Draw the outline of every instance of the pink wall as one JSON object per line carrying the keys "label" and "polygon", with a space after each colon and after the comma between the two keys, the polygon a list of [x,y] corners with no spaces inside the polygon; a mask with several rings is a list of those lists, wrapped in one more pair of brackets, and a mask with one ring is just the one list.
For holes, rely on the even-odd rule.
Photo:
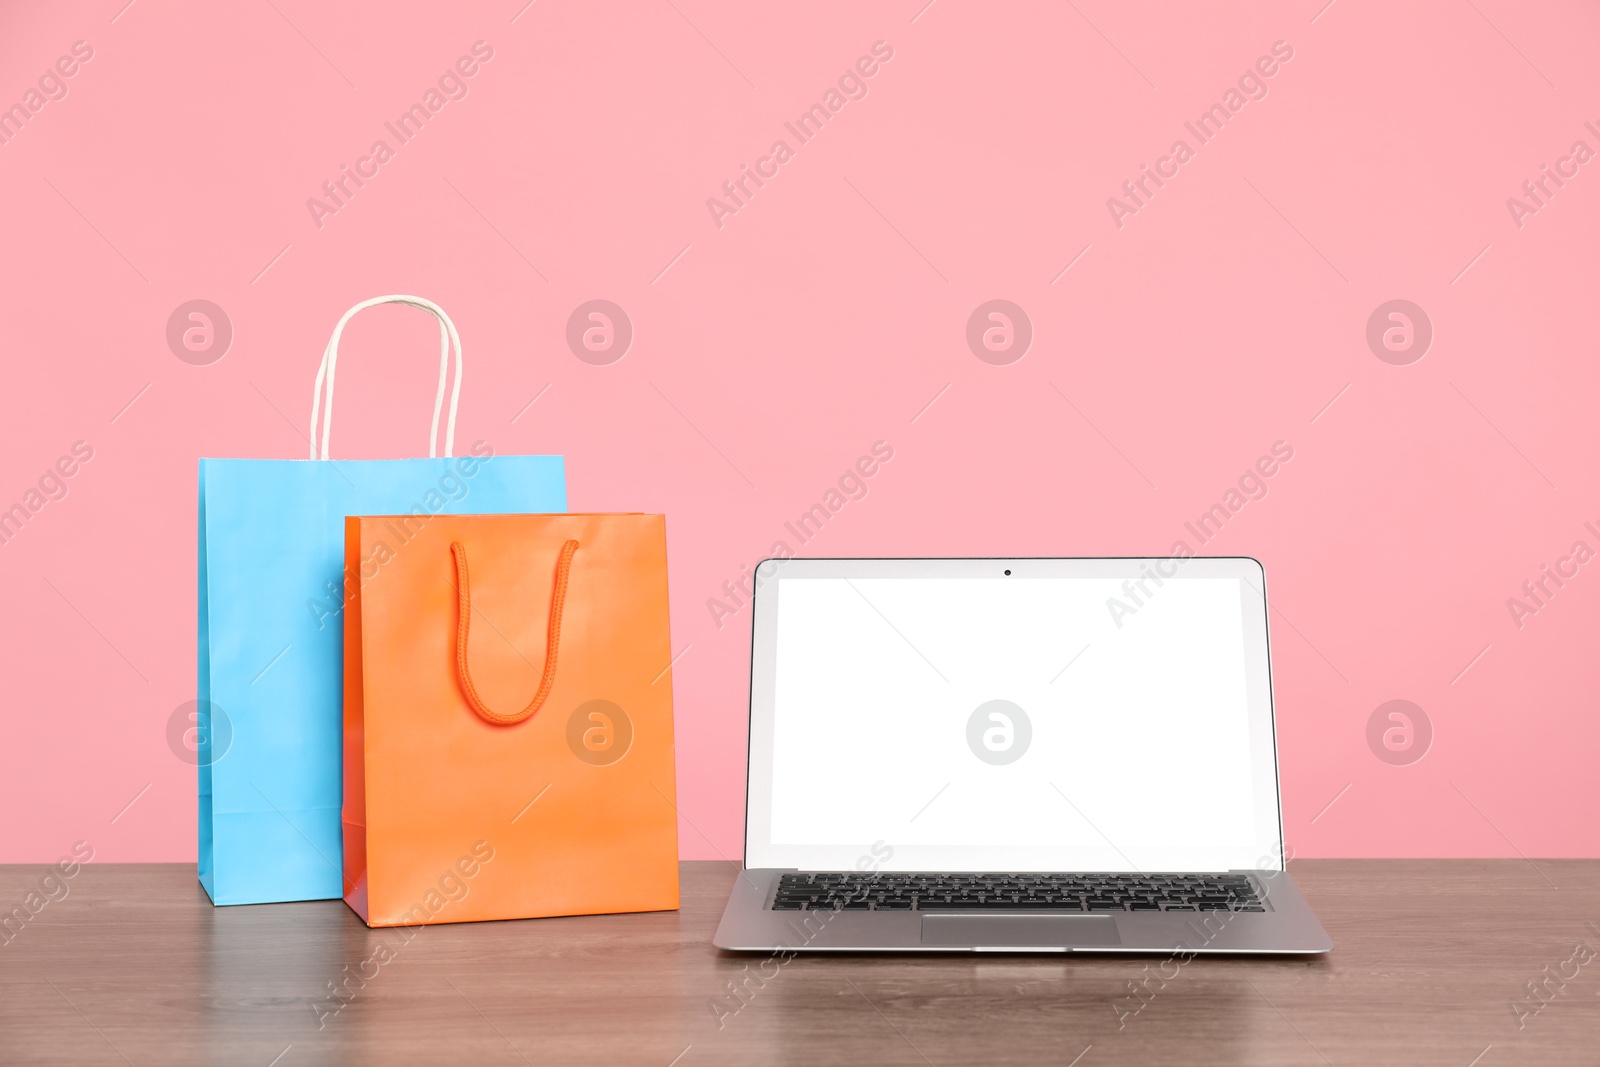
{"label": "pink wall", "polygon": [[[1260,557],[1271,579],[1287,832],[1299,855],[1594,856],[1599,563],[1588,563],[1518,624],[1506,601],[1579,542],[1600,551],[1595,439],[1594,236],[1600,217],[1600,163],[1567,161],[1576,141],[1600,151],[1600,78],[1591,59],[1600,13],[1586,4],[1302,2],[1226,5],[932,3],[756,5],[707,0],[435,4],[203,3],[99,0],[83,5],[8,4],[0,18],[0,105],[18,101],[80,40],[93,50],[0,148],[6,380],[0,426],[0,507],[19,501],[80,440],[94,454],[0,551],[5,743],[0,746],[0,861],[49,860],[86,838],[104,861],[193,858],[195,772],[168,749],[168,716],[193,695],[196,457],[302,457],[313,372],[335,318],[356,300],[389,291],[428,295],[453,312],[467,345],[461,435],[513,452],[566,454],[574,510],[662,510],[670,522],[684,854],[737,857],[741,838],[747,615],[715,624],[707,604],[879,439],[895,457],[805,550],[811,554],[1125,554],[1165,552],[1278,441],[1294,454],[1203,550]],[[354,323],[342,367],[336,452],[349,458],[420,454],[433,390],[434,336],[417,312],[385,308]],[[620,362],[581,362],[564,341],[569,314],[597,297],[624,307],[636,334]],[[234,335],[221,361],[194,366],[168,349],[168,316],[194,298],[223,307]],[[992,298],[1014,302],[1032,323],[1031,347],[1005,366],[979,359],[966,341],[969,315]],[[1368,318],[1392,299],[1422,307],[1433,336],[1423,358],[1399,366],[1368,347]],[[1396,766],[1369,745],[1369,718],[1388,700],[1413,701],[1432,725],[1426,758]],[[480,40],[494,53],[405,145],[384,129]],[[785,128],[881,40],[893,54],[806,144]],[[315,222],[306,201],[383,138],[395,152],[340,210]],[[782,138],[793,154],[737,211],[715,220],[706,200]],[[1203,143],[1187,127],[1276,48],[1270,77],[1246,81],[1223,131]],[[1107,208],[1146,163],[1171,175],[1130,213]],[[1538,207],[1521,188],[1547,165],[1569,174]],[[1161,163],[1180,138],[1193,158]]]}

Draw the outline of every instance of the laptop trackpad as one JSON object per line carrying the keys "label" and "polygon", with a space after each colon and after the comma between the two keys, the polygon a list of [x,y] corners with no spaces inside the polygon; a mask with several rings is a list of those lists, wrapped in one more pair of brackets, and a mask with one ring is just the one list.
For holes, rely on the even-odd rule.
{"label": "laptop trackpad", "polygon": [[975,947],[1059,947],[1116,945],[1121,943],[1114,920],[1111,916],[1031,915],[929,915],[922,917],[921,942],[926,945],[941,945]]}

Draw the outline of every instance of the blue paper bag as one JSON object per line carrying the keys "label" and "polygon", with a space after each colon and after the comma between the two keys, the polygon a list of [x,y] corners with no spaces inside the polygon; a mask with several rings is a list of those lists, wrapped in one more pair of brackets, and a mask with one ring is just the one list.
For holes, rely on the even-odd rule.
{"label": "blue paper bag", "polygon": [[[397,515],[392,539],[385,539],[383,557],[362,562],[376,574],[436,514],[565,512],[564,462],[560,456],[498,456],[482,441],[463,457],[450,456],[462,367],[459,337],[443,310],[419,297],[393,296],[366,301],[347,312],[334,331],[317,377],[312,417],[312,460],[201,459],[199,471],[198,732],[200,881],[216,905],[340,898],[344,893],[341,828],[343,610],[349,576],[344,574],[344,520],[347,515]],[[426,309],[440,321],[441,370],[432,426],[436,439],[451,347],[456,357],[444,456],[418,460],[336,461],[327,459],[338,338],[352,314],[378,303],[402,303]],[[327,401],[318,448],[316,425],[325,382]]]}

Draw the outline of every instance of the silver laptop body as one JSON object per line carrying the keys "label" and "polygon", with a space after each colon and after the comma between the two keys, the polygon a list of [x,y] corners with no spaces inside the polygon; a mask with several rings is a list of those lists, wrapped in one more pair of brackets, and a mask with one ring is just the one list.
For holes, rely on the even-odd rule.
{"label": "silver laptop body", "polygon": [[762,561],[755,581],[745,861],[713,941],[720,949],[755,952],[957,951],[1144,953],[1325,953],[1333,945],[1285,870],[1262,568],[1253,558],[1152,558],[1083,559],[794,559]]}

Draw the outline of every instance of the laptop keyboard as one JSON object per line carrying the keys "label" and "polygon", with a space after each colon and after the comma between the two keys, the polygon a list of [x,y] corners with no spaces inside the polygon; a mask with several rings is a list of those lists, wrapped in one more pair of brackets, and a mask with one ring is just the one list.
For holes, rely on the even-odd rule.
{"label": "laptop keyboard", "polygon": [[1002,874],[879,873],[871,874],[841,873],[781,874],[772,910],[903,910],[920,911],[981,910],[1038,910],[1079,912],[1158,911],[1192,912],[1201,911],[1265,912],[1252,881],[1246,875]]}

